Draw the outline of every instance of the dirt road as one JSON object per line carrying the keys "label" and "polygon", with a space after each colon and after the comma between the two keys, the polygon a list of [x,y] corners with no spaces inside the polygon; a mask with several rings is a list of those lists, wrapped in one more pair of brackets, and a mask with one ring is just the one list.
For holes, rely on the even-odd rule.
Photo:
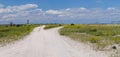
{"label": "dirt road", "polygon": [[59,27],[60,28],[55,28],[47,30],[44,30],[43,28],[44,26],[40,27],[35,28],[33,32],[29,35],[25,37],[25,39],[10,45],[3,47],[0,48],[0,57],[107,57],[108,55],[101,51],[96,52],[96,51],[93,50],[88,46],[81,43],[79,43],[75,41],[69,39],[69,38],[62,36],[59,35],[58,30],[61,28]]}

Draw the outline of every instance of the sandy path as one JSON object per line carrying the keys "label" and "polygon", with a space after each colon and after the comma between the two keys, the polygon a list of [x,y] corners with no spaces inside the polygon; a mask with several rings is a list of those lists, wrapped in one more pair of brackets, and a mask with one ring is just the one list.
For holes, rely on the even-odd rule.
{"label": "sandy path", "polygon": [[38,27],[34,29],[34,31],[23,40],[18,42],[14,44],[3,47],[0,48],[0,57],[107,57],[107,55],[103,52],[98,51],[100,52],[93,51],[89,46],[88,46],[74,41],[69,39],[70,38],[63,37],[65,36],[60,36],[58,32],[58,30],[61,28],[55,28],[47,30],[44,30],[43,28],[44,26],[40,27]]}

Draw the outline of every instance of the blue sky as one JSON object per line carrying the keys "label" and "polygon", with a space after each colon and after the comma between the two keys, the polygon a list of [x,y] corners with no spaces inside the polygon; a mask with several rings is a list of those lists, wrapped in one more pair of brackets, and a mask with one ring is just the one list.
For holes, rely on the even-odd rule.
{"label": "blue sky", "polygon": [[12,21],[12,22],[17,23],[23,23],[27,22],[24,20],[30,19],[31,23],[97,23],[95,22],[102,23],[109,23],[113,21],[118,22],[116,21],[120,21],[120,16],[119,18],[120,14],[120,0],[114,0],[116,1],[110,0],[0,0],[0,23],[8,23]]}
{"label": "blue sky", "polygon": [[72,8],[87,7],[88,8],[100,8],[115,7],[119,7],[120,6],[119,2],[120,4],[120,0],[114,0],[116,1],[110,0],[1,0],[0,3],[5,5],[8,6],[20,5],[27,4],[36,4],[40,7],[38,8],[42,8],[43,10],[52,9],[57,9]]}

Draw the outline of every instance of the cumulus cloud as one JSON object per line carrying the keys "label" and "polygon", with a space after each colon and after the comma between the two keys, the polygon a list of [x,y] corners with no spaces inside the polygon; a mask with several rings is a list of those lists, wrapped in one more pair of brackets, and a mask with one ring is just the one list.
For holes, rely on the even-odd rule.
{"label": "cumulus cloud", "polygon": [[77,8],[70,8],[62,9],[54,10],[54,9],[43,11],[43,10],[38,8],[38,5],[34,4],[24,4],[26,5],[14,6],[8,6],[5,8],[1,7],[3,8],[0,8],[0,19],[1,23],[3,21],[12,21],[12,20],[16,22],[25,21],[26,19],[30,19],[33,23],[37,23],[35,22],[40,23],[38,22],[44,23],[42,22],[47,23],[53,23],[51,22],[56,23],[54,22],[59,23],[67,23],[69,20],[69,24],[71,21],[71,23],[76,22],[74,23],[79,23],[84,22],[85,24],[86,20],[88,22],[110,22],[116,20],[114,21],[119,20],[120,20],[120,9],[118,8],[110,7],[105,9],[101,8],[87,8],[83,7]]}
{"label": "cumulus cloud", "polygon": [[38,5],[34,4],[25,4],[27,5],[15,6],[9,6],[5,8],[0,8],[0,13],[6,13],[17,12],[26,10],[33,9],[38,7]]}
{"label": "cumulus cloud", "polygon": [[63,13],[57,10],[47,10],[46,13],[49,14],[61,14]]}

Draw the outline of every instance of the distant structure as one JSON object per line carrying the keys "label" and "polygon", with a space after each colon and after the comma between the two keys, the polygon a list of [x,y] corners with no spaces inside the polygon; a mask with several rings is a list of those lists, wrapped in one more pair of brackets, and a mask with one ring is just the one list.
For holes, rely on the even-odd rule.
{"label": "distant structure", "polygon": [[29,19],[27,20],[27,24],[30,24]]}
{"label": "distant structure", "polygon": [[13,22],[10,22],[10,26],[13,26]]}

